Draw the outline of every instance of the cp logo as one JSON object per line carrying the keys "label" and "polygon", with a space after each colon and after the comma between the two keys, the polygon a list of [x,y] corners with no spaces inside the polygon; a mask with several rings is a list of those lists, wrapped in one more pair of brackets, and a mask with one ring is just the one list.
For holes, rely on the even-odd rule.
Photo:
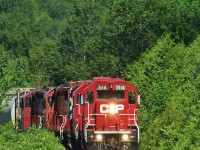
{"label": "cp logo", "polygon": [[100,107],[100,112],[103,113],[110,113],[115,114],[113,113],[118,113],[119,110],[124,110],[124,105],[122,104],[113,104],[107,105],[109,104],[101,104]]}

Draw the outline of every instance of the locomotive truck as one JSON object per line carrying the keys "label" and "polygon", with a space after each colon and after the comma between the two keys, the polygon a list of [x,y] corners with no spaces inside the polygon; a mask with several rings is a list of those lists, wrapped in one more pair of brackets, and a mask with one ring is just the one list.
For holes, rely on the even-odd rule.
{"label": "locomotive truck", "polygon": [[17,95],[12,98],[9,106],[6,107],[4,113],[0,114],[0,123],[5,122],[6,119],[11,119],[17,126],[17,130],[25,130],[34,125],[40,128],[45,128],[56,133],[60,138],[68,144],[67,148],[71,148],[74,150],[84,149],[89,150],[134,150],[138,149],[138,145],[140,137],[139,118],[138,108],[140,103],[140,97],[136,88],[128,82],[119,78],[103,77],[95,77],[91,80],[89,80],[74,82],[69,82],[56,87],[48,87],[40,89],[30,88],[19,91]]}

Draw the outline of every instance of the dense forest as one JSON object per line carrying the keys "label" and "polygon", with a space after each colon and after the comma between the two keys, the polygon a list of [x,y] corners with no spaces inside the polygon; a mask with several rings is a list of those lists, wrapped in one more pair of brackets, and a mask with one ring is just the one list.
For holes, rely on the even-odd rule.
{"label": "dense forest", "polygon": [[[164,150],[196,150],[200,149],[200,37],[200,0],[114,0],[101,0],[103,1],[92,0],[0,0],[0,103],[4,98],[7,91],[13,88],[20,87],[43,87],[49,85],[57,85],[68,81],[90,79],[95,76],[105,76],[120,77],[129,81],[137,87],[142,98],[140,109],[141,140],[140,145],[141,150],[157,149]],[[6,126],[0,126],[0,143],[4,143],[2,149],[7,149],[12,145],[13,149],[21,149],[25,148],[23,145],[28,142],[29,149],[36,149],[39,144],[47,142],[52,146],[53,135],[46,130],[39,132],[33,128],[24,133],[16,133],[12,128],[10,124]],[[58,148],[63,149],[62,145],[58,142]],[[20,141],[16,139],[20,136]]]}

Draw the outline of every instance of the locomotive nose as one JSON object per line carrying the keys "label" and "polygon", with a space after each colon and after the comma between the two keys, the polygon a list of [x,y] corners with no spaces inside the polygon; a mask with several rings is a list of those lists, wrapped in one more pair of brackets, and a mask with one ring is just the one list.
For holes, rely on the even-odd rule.
{"label": "locomotive nose", "polygon": [[123,114],[124,114],[127,109],[127,107],[124,101],[120,100],[111,100],[107,101],[103,100],[104,101],[97,101],[96,104],[96,112],[98,115],[96,117],[96,129],[101,130],[119,130],[120,126],[125,122],[124,116],[120,115]]}

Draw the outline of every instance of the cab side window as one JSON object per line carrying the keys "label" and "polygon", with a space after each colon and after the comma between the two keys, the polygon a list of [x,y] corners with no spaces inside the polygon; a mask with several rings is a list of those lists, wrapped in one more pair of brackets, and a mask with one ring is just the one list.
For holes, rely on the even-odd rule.
{"label": "cab side window", "polygon": [[24,107],[23,102],[24,104],[24,99],[22,98],[20,98],[19,102],[20,108],[23,108]]}
{"label": "cab side window", "polygon": [[93,104],[94,102],[94,92],[93,91],[89,91],[88,93],[87,91],[87,102],[89,102],[89,104]]}
{"label": "cab side window", "polygon": [[68,97],[69,93],[68,95],[68,91],[65,91],[64,94],[64,98],[67,102],[69,100]]}
{"label": "cab side window", "polygon": [[48,106],[51,107],[53,103],[53,97],[49,96],[48,99]]}
{"label": "cab side window", "polygon": [[32,98],[26,98],[26,107],[31,107],[32,105]]}
{"label": "cab side window", "polygon": [[135,93],[132,91],[128,93],[128,103],[131,104],[135,104]]}
{"label": "cab side window", "polygon": [[76,99],[77,104],[82,105],[83,105],[83,100],[84,102],[83,95],[81,94],[77,94],[76,97],[77,101]]}

